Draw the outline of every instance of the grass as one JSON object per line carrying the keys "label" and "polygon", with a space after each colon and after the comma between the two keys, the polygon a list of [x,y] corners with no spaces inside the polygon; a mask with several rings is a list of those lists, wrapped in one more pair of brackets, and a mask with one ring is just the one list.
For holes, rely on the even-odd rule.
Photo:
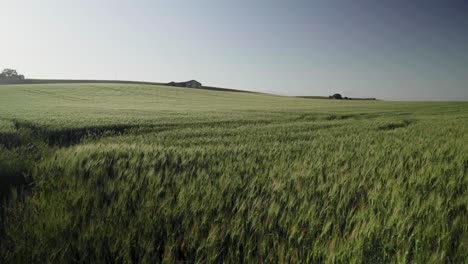
{"label": "grass", "polygon": [[[142,85],[108,84],[0,85],[0,144],[10,153],[38,153],[33,157],[22,159],[32,162],[17,167],[30,175],[31,190],[21,196],[14,192],[6,204],[0,258],[7,262],[217,262],[376,263],[463,263],[468,261],[468,200],[466,191],[468,187],[468,103],[444,102],[406,102],[317,100],[244,93],[237,93]],[[14,145],[6,135],[16,135],[19,139]],[[34,146],[34,150],[24,151],[24,146]],[[10,160],[0,155],[0,161]]]}

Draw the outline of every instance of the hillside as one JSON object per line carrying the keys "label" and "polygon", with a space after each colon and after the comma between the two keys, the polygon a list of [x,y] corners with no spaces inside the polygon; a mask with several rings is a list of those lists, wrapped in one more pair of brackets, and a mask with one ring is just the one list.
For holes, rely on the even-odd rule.
{"label": "hillside", "polygon": [[[167,86],[171,86],[167,83],[155,82],[131,81],[119,80],[94,80],[72,79],[25,79],[23,80],[18,80],[10,82],[6,81],[0,81],[0,85],[9,85],[13,84],[26,85],[39,84],[43,85],[54,84],[109,84],[132,85],[148,85]],[[255,92],[236,89],[232,89],[219,87],[207,86],[203,86],[196,89],[219,91],[240,92],[255,93]]]}
{"label": "hillside", "polygon": [[310,99],[137,84],[84,83],[78,84],[0,85],[0,179],[3,186],[21,186],[27,191],[10,195],[10,202],[5,206],[0,234],[0,262],[70,262],[81,260],[92,262],[110,262],[277,263],[286,262],[345,263],[349,262],[372,263],[464,263],[467,257],[468,153],[468,103],[442,102],[396,102]]}

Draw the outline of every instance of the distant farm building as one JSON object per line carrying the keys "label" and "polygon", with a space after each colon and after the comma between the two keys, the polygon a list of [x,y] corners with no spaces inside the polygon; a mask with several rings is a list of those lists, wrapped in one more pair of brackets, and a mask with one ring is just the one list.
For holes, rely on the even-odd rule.
{"label": "distant farm building", "polygon": [[191,81],[183,82],[171,82],[167,84],[170,86],[180,87],[193,88],[201,88],[202,86],[203,85],[199,82],[195,80],[189,80]]}

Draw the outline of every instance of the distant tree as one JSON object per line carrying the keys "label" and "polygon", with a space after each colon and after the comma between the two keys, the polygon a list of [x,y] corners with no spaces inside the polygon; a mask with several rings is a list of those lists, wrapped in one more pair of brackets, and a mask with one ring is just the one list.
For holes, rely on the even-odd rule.
{"label": "distant tree", "polygon": [[8,69],[4,69],[0,74],[0,81],[7,82],[7,83],[11,82],[15,82],[22,81],[25,79],[24,75],[22,75],[18,74],[16,70],[6,68]]}
{"label": "distant tree", "polygon": [[4,69],[1,74],[3,76],[6,78],[11,78],[17,76],[18,76],[18,74],[16,70],[12,69]]}
{"label": "distant tree", "polygon": [[343,99],[342,95],[337,93],[331,96],[329,96],[329,98],[334,99]]}

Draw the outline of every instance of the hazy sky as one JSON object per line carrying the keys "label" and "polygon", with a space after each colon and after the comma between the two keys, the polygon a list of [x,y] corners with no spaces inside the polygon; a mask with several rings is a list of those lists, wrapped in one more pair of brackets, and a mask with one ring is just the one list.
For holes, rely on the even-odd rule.
{"label": "hazy sky", "polygon": [[196,79],[207,85],[260,91],[290,95],[328,95],[338,91],[347,96],[362,96],[401,100],[468,100],[468,1],[458,0],[381,0],[316,0],[147,0],[82,0],[78,1],[58,0],[0,0],[0,22],[2,26],[0,44],[0,67],[13,67],[30,78],[58,78],[113,79],[169,82]]}

